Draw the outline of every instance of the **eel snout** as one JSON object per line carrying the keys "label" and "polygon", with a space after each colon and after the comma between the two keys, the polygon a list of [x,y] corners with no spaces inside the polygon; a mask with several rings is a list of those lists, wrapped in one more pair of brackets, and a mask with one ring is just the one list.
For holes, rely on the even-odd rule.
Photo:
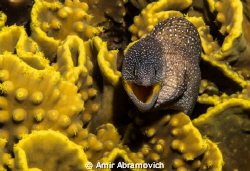
{"label": "eel snout", "polygon": [[156,83],[152,85],[148,86],[140,85],[134,83],[130,81],[124,80],[123,83],[125,89],[129,95],[129,96],[133,102],[138,108],[139,110],[143,111],[143,112],[148,110],[153,107],[154,104],[157,99],[159,93],[161,89],[161,83]]}

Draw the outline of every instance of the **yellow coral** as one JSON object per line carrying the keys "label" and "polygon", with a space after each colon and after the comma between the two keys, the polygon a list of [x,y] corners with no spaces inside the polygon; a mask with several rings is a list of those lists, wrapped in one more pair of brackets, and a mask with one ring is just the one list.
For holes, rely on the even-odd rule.
{"label": "yellow coral", "polygon": [[[108,124],[98,127],[96,137],[92,135],[91,135],[87,138],[88,144],[87,142],[88,148],[86,151],[87,155],[88,153],[88,158],[95,163],[100,159],[103,157],[104,153],[111,152],[114,148],[121,147],[122,147],[120,143],[120,136],[117,131],[115,127],[111,124]],[[113,161],[108,161],[111,162]]]}
{"label": "yellow coral", "polygon": [[112,85],[117,85],[119,81],[121,76],[121,72],[117,70],[117,64],[116,66],[117,56],[118,50],[116,50],[108,51],[107,46],[108,45],[104,42],[98,37],[94,37],[93,42],[94,40],[94,44],[99,52],[97,58],[98,64],[102,73],[102,74],[106,80],[107,79]]}
{"label": "yellow coral", "polygon": [[14,26],[7,27],[3,27],[0,33],[0,39],[5,41],[0,41],[0,54],[2,54],[7,51],[8,52],[15,53],[28,64],[33,67],[39,69],[45,69],[43,68],[49,67],[49,61],[47,60],[43,57],[43,53],[39,51],[38,45],[30,38],[28,36],[23,26],[18,26],[12,25]]}
{"label": "yellow coral", "polygon": [[130,0],[130,1],[136,8],[141,9],[145,8],[148,4],[148,3],[152,1],[147,2],[149,1],[146,0]]}
{"label": "yellow coral", "polygon": [[199,117],[193,121],[193,123],[200,122],[198,123],[203,123],[207,121],[209,117],[219,114],[229,108],[235,106],[239,106],[243,109],[248,110],[250,109],[250,103],[249,99],[246,100],[242,98],[236,98],[228,97],[224,99],[225,98],[220,97],[214,98],[210,98],[206,96],[201,96],[199,99],[200,102],[203,103],[208,104],[212,104],[216,105],[216,106],[212,108],[212,107],[207,110],[206,114],[204,114]]}
{"label": "yellow coral", "polygon": [[215,59],[210,56],[204,55],[202,55],[203,60],[208,62],[213,66],[215,66],[219,68],[224,74],[224,75],[228,77],[238,84],[242,87],[245,87],[248,83],[248,81],[244,80],[244,78],[240,75],[235,72],[230,65],[226,64],[226,62],[220,61],[215,60]]}
{"label": "yellow coral", "polygon": [[127,3],[127,0],[111,0],[107,1],[103,0],[80,0],[81,2],[85,2],[88,4],[89,8],[89,14],[93,15],[93,18],[91,22],[94,25],[96,25],[104,21],[107,21],[107,16],[111,18],[115,21],[119,23],[121,23],[124,21],[123,18],[124,17],[126,13],[125,9],[124,4]]}
{"label": "yellow coral", "polygon": [[32,37],[38,44],[41,49],[45,54],[45,56],[52,60],[54,59],[58,45],[59,45],[60,40],[64,40],[68,35],[77,35],[81,38],[85,40],[94,36],[102,31],[102,28],[98,27],[94,27],[90,24],[91,20],[91,16],[87,14],[88,6],[86,3],[81,2],[78,0],[65,0],[64,4],[57,1],[52,2],[48,2],[41,0],[36,0],[36,1],[32,9],[31,16],[32,21],[31,25],[32,33]]}
{"label": "yellow coral", "polygon": [[[19,141],[19,143],[15,145],[14,149],[15,157],[14,169],[22,171],[23,170],[31,170],[35,169],[46,170],[77,170],[86,170],[85,166],[88,162],[92,162],[94,170],[100,170],[98,163],[105,164],[109,164],[115,161],[119,156],[127,163],[134,163],[138,162],[143,163],[145,162],[139,158],[137,154],[133,153],[127,148],[120,144],[120,137],[117,132],[113,125],[107,124],[99,127],[97,132],[97,136],[88,133],[84,128],[77,138],[73,139],[78,142],[80,146],[74,143],[62,134],[58,132],[50,130],[34,131],[28,135],[24,135],[23,139]],[[108,167],[101,170],[105,170],[109,171],[113,168]],[[44,165],[44,161],[47,161],[48,159],[50,164]],[[142,170],[134,168],[133,171]],[[61,159],[63,161],[61,164]]]}
{"label": "yellow coral", "polygon": [[55,65],[55,68],[57,68],[61,74],[62,78],[77,85],[80,88],[84,81],[85,85],[93,85],[87,81],[85,81],[80,77],[86,77],[89,71],[88,65],[92,65],[90,60],[87,56],[85,52],[85,48],[82,39],[81,39],[77,36],[68,36],[62,44],[62,45],[58,47],[57,54],[57,61]]}
{"label": "yellow coral", "polygon": [[[58,47],[56,68],[58,68],[62,75],[66,80],[78,85],[81,84],[80,82],[76,83],[76,79],[79,81],[79,76],[82,75],[84,76],[91,73],[93,64],[92,64],[91,60],[96,60],[92,58],[97,58],[97,61],[102,74],[103,74],[104,78],[108,80],[112,85],[118,84],[121,74],[117,69],[116,60],[117,62],[117,56],[118,50],[108,51],[106,42],[104,42],[98,37],[94,37],[91,43],[94,45],[97,51],[98,55],[92,57],[88,56],[87,47],[85,49],[84,43],[79,37],[75,36],[68,36],[64,43]],[[80,80],[81,82],[85,82],[85,86],[86,85],[91,86],[92,84],[92,78],[93,77],[89,76],[86,81]],[[93,53],[93,51],[89,53]]]}
{"label": "yellow coral", "polygon": [[246,0],[248,1],[242,1],[243,9],[244,16],[243,17],[243,24],[242,28],[243,26],[243,31],[245,39],[249,42],[250,38],[249,30],[248,32],[250,22],[249,21],[249,14],[250,10],[249,5],[250,7],[250,1]]}
{"label": "yellow coral", "polygon": [[4,26],[7,19],[6,15],[2,12],[0,12],[0,31],[3,26]]}
{"label": "yellow coral", "polygon": [[76,137],[72,138],[73,141],[84,148],[84,150],[88,158],[91,162],[95,163],[101,158],[102,158],[104,153],[110,151],[114,148],[118,146],[120,142],[120,136],[112,124],[108,124],[104,125],[101,125],[103,126],[97,128],[97,135],[95,135],[91,133],[86,129],[82,129]]}
{"label": "yellow coral", "polygon": [[[69,136],[74,136],[82,126],[81,122],[77,119],[79,114],[84,108],[79,94],[77,94],[77,87],[70,83],[60,80],[60,75],[55,71],[46,69],[42,70],[37,70],[31,67],[14,55],[5,54],[0,56],[0,68],[1,82],[0,86],[1,94],[0,102],[1,108],[0,122],[2,125],[0,137],[8,139],[8,146],[11,148],[15,139],[20,139],[23,135],[28,133],[32,130],[38,130],[52,128],[55,130],[60,130]],[[71,130],[72,127],[76,128],[73,133]]]}
{"label": "yellow coral", "polygon": [[[208,143],[208,147],[204,155],[204,165],[202,169],[204,169],[204,170],[213,168],[214,170],[221,170],[222,165],[224,164],[222,160],[223,156],[222,153],[217,145],[218,144],[213,143],[211,140],[207,139],[206,140],[207,145]],[[202,163],[197,163],[198,165]],[[215,167],[216,169],[214,169]]]}
{"label": "yellow coral", "polygon": [[[113,92],[113,86],[116,86],[120,82],[121,73],[117,69],[116,63],[117,57],[117,51],[108,51],[106,43],[102,41],[99,37],[95,37],[85,42],[77,36],[68,36],[62,44],[62,45],[58,47],[57,56],[57,61],[54,65],[54,68],[60,72],[63,79],[72,83],[76,85],[80,94],[82,95],[82,99],[86,102],[85,105],[85,110],[82,116],[82,120],[84,124],[89,122],[91,120],[92,116],[99,112],[101,107],[105,108],[105,112],[107,112],[107,108],[111,108],[109,111],[112,111],[112,107],[106,99],[112,100],[112,98],[109,98],[110,95],[104,96],[103,103],[99,102],[101,101],[99,92],[107,93],[108,94]],[[100,84],[104,84],[105,86],[109,84],[112,85],[110,89],[103,89],[97,85]],[[103,78],[100,80],[101,76]],[[99,79],[98,81],[97,76]]]}
{"label": "yellow coral", "polygon": [[4,139],[0,138],[0,169],[1,171],[5,171],[4,167],[2,166],[5,164],[4,157],[4,148],[7,142],[6,139]]}
{"label": "yellow coral", "polygon": [[[143,159],[140,158],[136,153],[132,153],[127,147],[121,144],[120,137],[115,127],[111,124],[106,124],[97,128],[97,132],[96,137],[92,135],[88,138],[87,137],[89,149],[86,150],[86,155],[87,153],[89,158],[90,157],[89,161],[93,162],[94,166],[97,167],[97,162],[109,164],[114,162],[118,157],[120,157],[127,163],[135,163],[139,162],[140,163],[144,163]],[[112,169],[110,168],[100,169],[109,171]],[[102,144],[100,145],[99,145],[97,149],[95,148],[98,144],[98,142]],[[139,170],[141,170],[136,168],[131,170],[135,171]],[[116,167],[118,166],[114,166],[114,168]]]}
{"label": "yellow coral", "polygon": [[[243,168],[247,170],[250,168],[247,163],[237,159],[243,156],[248,157],[248,145],[250,140],[249,137],[249,119],[247,119],[249,114],[248,112],[250,108],[249,91],[249,86],[243,90],[244,94],[239,94],[238,98],[232,97],[237,95],[233,94],[231,98],[226,96],[220,97],[222,102],[213,107],[209,108],[206,113],[193,120],[193,124],[200,130],[203,135],[209,137],[215,141],[219,142],[218,146],[224,156],[225,162],[224,170],[229,170],[231,169],[236,170],[240,170]],[[212,97],[210,100],[213,101]],[[208,164],[207,168],[210,166]]]}
{"label": "yellow coral", "polygon": [[[221,0],[214,3],[214,10],[218,12],[216,19],[216,20],[222,24],[222,25],[219,31],[224,35],[227,35],[224,41],[221,49],[222,53],[225,53],[229,51],[229,50],[233,50],[235,48],[232,48],[237,40],[241,35],[242,34],[242,30],[243,14],[242,16],[243,9],[242,4],[240,0],[232,1],[234,0],[224,1],[226,0]],[[229,15],[227,14],[230,13],[232,17],[227,17],[224,15]],[[213,6],[212,4],[209,6]]]}
{"label": "yellow coral", "polygon": [[[164,170],[172,170],[173,168],[177,170],[190,170],[203,169],[208,166],[208,163],[213,162],[209,167],[213,170],[221,170],[223,162],[222,156],[217,146],[207,139],[203,139],[198,129],[194,127],[188,116],[182,113],[172,115],[158,116],[154,119],[153,118],[149,119],[147,115],[144,118],[140,117],[144,124],[140,124],[141,129],[144,127],[145,136],[149,137],[142,144],[139,152],[143,154],[146,162],[160,162],[164,163]],[[136,136],[140,137],[140,135],[131,132],[131,136],[135,138],[135,143],[137,140]],[[137,127],[133,131],[138,132]],[[199,156],[203,156],[204,157],[199,158]],[[202,155],[206,154],[205,156]]]}
{"label": "yellow coral", "polygon": [[92,39],[85,42],[77,36],[73,35],[67,37],[63,43],[58,47],[57,54],[57,62],[52,66],[61,73],[62,80],[63,79],[74,84],[78,87],[78,90],[81,95],[83,101],[85,101],[85,110],[82,117],[83,124],[88,123],[91,118],[98,110],[100,106],[96,101],[95,103],[95,98],[98,94],[97,88],[94,84],[94,79],[92,76],[94,64],[96,60],[92,50]]}
{"label": "yellow coral", "polygon": [[201,94],[205,92],[208,92],[210,94],[217,94],[215,95],[219,94],[219,92],[218,87],[215,85],[216,84],[208,80],[204,79],[202,80],[201,80],[199,92]]}
{"label": "yellow coral", "polygon": [[170,17],[177,16],[183,16],[183,14],[178,11],[171,11],[171,9],[179,10],[183,10],[191,5],[192,1],[186,0],[182,0],[174,1],[170,0],[170,1],[163,0],[159,0],[159,1],[148,4],[146,8],[142,10],[140,15],[135,17],[134,19],[134,23],[131,27],[130,25],[129,31],[133,34],[132,39],[132,41],[134,41],[145,36],[146,36],[146,34],[150,32],[156,24]]}
{"label": "yellow coral", "polygon": [[[248,68],[249,64],[249,60],[247,59],[250,53],[249,43],[248,36],[248,32],[246,26],[248,22],[244,14],[242,2],[239,0],[235,1],[231,0],[227,1],[223,0],[217,1],[210,0],[208,2],[211,12],[217,13],[216,20],[220,27],[219,31],[224,37],[221,47],[219,49],[215,49],[211,55],[217,60],[224,60],[228,62],[234,62],[235,67],[239,70],[243,68]],[[229,14],[232,17],[228,17]]]}
{"label": "yellow coral", "polygon": [[[0,35],[1,40],[5,40],[6,41],[1,41],[1,46],[0,53],[3,54],[3,52],[8,51],[14,53],[15,49],[17,51],[18,55],[27,56],[29,56],[35,54],[38,50],[38,48],[35,42],[34,42],[29,38],[28,37],[24,27],[20,26],[17,26],[13,25],[15,26],[5,27],[1,30]],[[28,44],[27,45],[27,46],[24,45]]]}
{"label": "yellow coral", "polygon": [[6,166],[9,166],[7,167],[12,168],[13,164],[13,158],[12,158],[10,153],[6,153],[6,151],[7,151],[5,147],[7,143],[7,140],[5,139],[0,138],[0,170],[3,171],[7,171]]}
{"label": "yellow coral", "polygon": [[[117,157],[121,157],[124,161],[126,163],[131,164],[138,163],[136,162],[143,164],[144,162],[143,160],[138,157],[137,156],[135,153],[131,153],[131,151],[130,150],[126,150],[119,148],[114,148],[110,153],[106,153],[104,157],[100,160],[101,163],[105,163],[108,164],[112,162],[114,162]],[[146,169],[140,168],[136,168],[131,167],[130,169],[133,171],[146,171]],[[102,169],[100,170],[111,171],[111,168],[106,168],[108,169]],[[119,166],[117,165],[118,166],[114,166],[114,168]],[[121,167],[120,165],[119,167]],[[133,154],[135,155],[132,155]]]}
{"label": "yellow coral", "polygon": [[[248,112],[247,112],[250,108],[250,94],[249,90],[250,84],[248,80],[246,80],[241,76],[236,73],[228,64],[223,61],[217,61],[212,56],[202,55],[202,58],[211,65],[214,66],[222,71],[223,75],[227,77],[231,80],[235,82],[241,89],[236,92],[229,94],[225,92],[206,94],[206,92],[202,92],[204,93],[198,97],[198,102],[210,106],[205,113],[204,113],[197,118],[193,120],[193,124],[201,131],[202,135],[210,138],[214,141],[219,142],[218,146],[224,156],[225,161],[225,165],[223,168],[226,170],[232,169],[235,170],[240,170],[243,168],[248,170],[249,168],[247,163],[241,162],[237,159],[241,156],[248,156],[246,144],[248,144],[250,141],[248,134],[249,130],[249,125]],[[208,168],[214,162],[209,162],[206,168]],[[242,141],[238,142],[241,138]],[[228,151],[230,148],[230,152]]]}
{"label": "yellow coral", "polygon": [[14,170],[22,171],[33,170],[45,170],[50,171],[63,170],[67,171],[74,170],[89,170],[84,166],[88,161],[86,155],[81,147],[71,141],[64,135],[58,132],[50,130],[46,130],[42,131],[35,131],[30,134],[22,139],[19,143],[15,145],[14,150],[15,156],[15,164]]}

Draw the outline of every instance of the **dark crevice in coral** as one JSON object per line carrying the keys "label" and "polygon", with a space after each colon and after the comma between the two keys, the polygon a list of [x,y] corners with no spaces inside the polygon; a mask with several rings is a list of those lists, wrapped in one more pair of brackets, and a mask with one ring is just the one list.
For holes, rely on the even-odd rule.
{"label": "dark crevice in coral", "polygon": [[31,23],[31,19],[29,19],[25,26],[24,26],[27,34],[30,38],[31,35],[31,26],[30,28]]}
{"label": "dark crevice in coral", "polygon": [[146,112],[143,113],[141,111],[138,115],[140,118],[141,119],[143,120],[143,127],[146,127],[158,122],[167,114],[172,115],[170,114],[175,114],[176,112],[177,111],[169,110],[164,110],[160,111],[158,111]]}
{"label": "dark crevice in coral", "polygon": [[190,116],[191,121],[192,120],[199,117],[201,115],[205,113],[206,113],[206,112],[209,107],[213,107],[211,106],[213,105],[201,104],[197,102],[195,106],[194,107],[192,114]]}
{"label": "dark crevice in coral", "polygon": [[216,20],[217,13],[213,13],[208,9],[209,7],[209,5],[207,1],[203,1],[204,3],[204,8],[203,10],[204,14],[203,18],[205,23],[210,26],[210,33],[213,37],[215,41],[216,40],[221,46],[223,44],[225,36],[223,36],[219,31],[220,26],[221,28],[221,24],[217,22],[215,22]]}
{"label": "dark crevice in coral", "polygon": [[23,120],[19,121],[15,120],[12,118],[12,120],[13,124],[18,125],[18,124],[22,124]]}
{"label": "dark crevice in coral", "polygon": [[126,14],[124,18],[124,22],[125,20],[128,26],[129,24],[129,26],[133,24],[134,23],[133,21],[134,17],[139,15],[141,11],[142,10],[137,9],[130,1],[124,5],[126,10]]}
{"label": "dark crevice in coral", "polygon": [[[190,9],[191,8],[187,8],[185,9],[180,11],[182,14],[187,15]],[[174,9],[169,9],[172,10],[176,10]]]}
{"label": "dark crevice in coral", "polygon": [[122,67],[122,62],[124,58],[124,50],[126,47],[131,41],[131,34],[129,31],[129,27],[134,23],[133,20],[135,16],[139,15],[141,11],[139,10],[135,7],[129,2],[124,5],[125,6],[126,14],[124,17],[124,22],[122,23],[118,23],[116,22],[111,18],[107,16],[108,20],[109,21],[100,24],[101,27],[102,25],[105,29],[104,32],[99,35],[102,39],[102,40],[106,41],[108,46],[108,50],[112,50],[117,49],[119,50],[117,58],[117,67],[120,72]]}
{"label": "dark crevice in coral", "polygon": [[210,26],[210,33],[212,36],[214,40],[215,40],[221,45],[223,44],[225,36],[223,36],[219,31],[220,26],[221,28],[221,24],[218,22],[216,22],[216,18],[217,14],[216,12],[213,13],[210,11],[208,2],[203,0],[204,1],[196,0],[192,2],[192,6],[187,10],[189,11],[185,10],[181,12],[186,13],[189,15],[187,16],[202,17],[206,25]]}
{"label": "dark crevice in coral", "polygon": [[17,50],[18,49],[14,48],[13,54],[17,54]]}
{"label": "dark crevice in coral", "polygon": [[[87,129],[87,127],[89,123],[89,122],[85,123],[84,123],[82,127],[83,129]],[[90,132],[91,132],[91,131],[90,130]]]}
{"label": "dark crevice in coral", "polygon": [[[97,62],[97,59],[93,59],[92,61],[93,65],[94,66],[93,71],[91,75],[93,78],[94,83],[93,84],[94,88],[97,88],[98,89],[98,93],[102,94],[103,92],[103,87],[104,87],[103,83],[103,79],[99,66]],[[96,57],[97,57],[97,51],[94,47],[93,49],[93,56]]]}
{"label": "dark crevice in coral", "polygon": [[7,166],[4,166],[4,169],[6,169],[6,171],[12,171],[12,169]]}
{"label": "dark crevice in coral", "polygon": [[34,0],[24,0],[20,1],[14,0],[15,1],[7,0],[1,0],[0,3],[0,11],[3,11],[7,16],[6,26],[10,26],[14,24],[19,25],[26,25],[30,19],[30,15],[31,9],[34,3]]}
{"label": "dark crevice in coral", "polygon": [[[49,65],[51,65],[52,67],[52,65],[57,63],[57,54],[54,58],[50,58],[46,57],[45,58],[49,60]],[[51,60],[52,59],[54,60]]]}
{"label": "dark crevice in coral", "polygon": [[4,127],[4,123],[0,123],[0,129],[2,129]]}
{"label": "dark crevice in coral", "polygon": [[121,50],[123,51],[126,47],[129,42],[130,42],[131,38],[131,34],[128,30],[128,29],[133,23],[133,21],[134,17],[140,14],[140,10],[139,10],[133,6],[130,2],[128,2],[124,4],[124,6],[126,11],[126,15],[123,17],[124,21],[125,22],[120,23],[116,22],[113,18],[107,15],[104,16],[108,19],[106,22],[104,22],[99,24],[99,26],[103,26],[105,28],[103,33],[102,33],[99,35],[102,39],[108,43],[108,49],[111,50],[116,49]]}
{"label": "dark crevice in coral", "polygon": [[125,26],[125,30],[124,34],[126,45],[127,45],[131,42],[131,38],[132,36],[130,30],[129,32],[129,28],[133,23],[134,25],[134,17],[139,15],[141,11],[131,4],[131,2],[129,2],[124,5],[126,10],[126,15],[124,16]]}
{"label": "dark crevice in coral", "polygon": [[45,58],[49,60],[49,65],[52,66],[54,66],[52,65],[57,63],[57,54],[56,52],[55,56],[45,56]]}
{"label": "dark crevice in coral", "polygon": [[150,138],[148,138],[144,135],[142,134],[144,133],[138,131],[142,128],[140,128],[140,127],[136,129],[135,127],[132,133],[131,131],[131,138],[129,138],[129,142],[124,145],[127,145],[128,146],[130,150],[134,152],[139,151],[142,147],[142,146],[148,142],[149,142]]}
{"label": "dark crevice in coral", "polygon": [[222,71],[215,67],[210,65],[210,64],[205,61],[202,60],[200,64],[201,72],[202,79],[205,79],[210,81],[216,84],[216,85],[219,89],[220,93],[219,95],[223,94],[221,93],[226,93],[227,95],[231,95],[236,93],[237,92],[242,91],[242,88],[236,83],[232,80],[226,76],[224,75]]}
{"label": "dark crevice in coral", "polygon": [[[238,62],[239,62],[236,58],[235,60],[228,62],[229,65],[233,67],[237,68]],[[226,60],[231,58],[230,57],[234,58],[232,56],[228,56],[224,59]]]}
{"label": "dark crevice in coral", "polygon": [[123,41],[125,37],[124,35],[126,31],[125,24],[126,23],[118,23],[110,19],[102,25],[105,29],[104,32],[103,32],[99,35],[103,40],[107,42],[108,46],[108,50],[121,49],[123,44]]}
{"label": "dark crevice in coral", "polygon": [[127,127],[132,121],[129,117],[128,114],[128,112],[130,108],[129,104],[129,100],[127,97],[127,95],[122,85],[120,83],[115,89],[113,100],[113,109],[112,113],[114,113],[113,119],[113,123],[117,129],[120,135],[122,136],[125,134]]}
{"label": "dark crevice in coral", "polygon": [[[138,125],[135,123],[133,124],[133,128],[131,129],[129,134],[130,136],[128,141],[123,144],[127,145],[131,150],[132,151],[137,151],[142,148],[143,145],[149,143],[149,141],[152,139],[145,135],[145,131],[144,129],[153,125],[156,123],[159,123],[162,118],[167,114],[171,114],[171,112],[172,111],[165,112],[167,111],[158,111],[142,113],[137,110],[130,112],[134,114],[134,119],[133,117],[134,122],[140,120],[141,120],[143,124],[142,125]],[[167,121],[164,125],[168,124],[168,122]],[[173,110],[172,112],[175,113]]]}
{"label": "dark crevice in coral", "polygon": [[123,51],[119,51],[118,54],[117,59],[116,63],[117,61],[117,70],[121,72],[122,68],[123,61],[124,57],[124,55]]}
{"label": "dark crevice in coral", "polygon": [[129,2],[125,4],[126,14],[124,17],[124,21],[123,23],[119,23],[115,22],[111,17],[107,22],[101,24],[105,29],[105,31],[99,35],[102,39],[102,40],[106,41],[108,46],[108,50],[112,50],[117,49],[119,50],[117,58],[117,67],[119,71],[121,71],[122,63],[124,56],[123,52],[126,47],[130,42],[131,38],[131,34],[128,30],[129,27],[133,24],[133,20],[134,16],[138,15],[140,11],[130,4],[130,2]]}
{"label": "dark crevice in coral", "polygon": [[239,114],[242,120],[241,129],[242,133],[247,134],[249,135],[250,133],[250,110],[242,110],[242,113]]}

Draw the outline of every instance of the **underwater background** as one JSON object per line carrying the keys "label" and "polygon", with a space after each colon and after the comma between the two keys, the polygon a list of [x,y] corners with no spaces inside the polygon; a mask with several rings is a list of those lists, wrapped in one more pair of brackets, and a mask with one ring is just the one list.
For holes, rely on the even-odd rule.
{"label": "underwater background", "polygon": [[[197,171],[250,171],[250,149],[250,52],[250,0],[111,0],[0,0],[0,62],[0,171],[37,171],[128,170]],[[144,113],[139,112],[128,98],[121,83],[121,68],[126,48],[149,33],[157,23],[174,16],[184,17],[191,22],[197,29],[201,38],[202,50],[200,66],[202,78],[196,105],[190,116],[180,112],[164,112],[160,111]],[[149,168],[108,168],[102,169],[94,167],[99,163],[117,163],[122,162],[129,163],[153,163],[160,162],[164,164],[164,168],[153,169]],[[95,166],[89,170],[88,162]]]}

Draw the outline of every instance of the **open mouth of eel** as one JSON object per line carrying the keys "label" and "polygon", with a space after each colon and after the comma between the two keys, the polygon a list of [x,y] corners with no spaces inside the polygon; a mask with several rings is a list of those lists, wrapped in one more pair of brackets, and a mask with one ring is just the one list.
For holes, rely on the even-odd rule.
{"label": "open mouth of eel", "polygon": [[130,81],[125,80],[124,82],[123,80],[123,84],[130,98],[133,102],[139,109],[139,110],[144,111],[148,110],[151,108],[152,108],[156,101],[159,93],[161,89],[161,83],[157,83],[151,86],[146,86],[138,85]]}

